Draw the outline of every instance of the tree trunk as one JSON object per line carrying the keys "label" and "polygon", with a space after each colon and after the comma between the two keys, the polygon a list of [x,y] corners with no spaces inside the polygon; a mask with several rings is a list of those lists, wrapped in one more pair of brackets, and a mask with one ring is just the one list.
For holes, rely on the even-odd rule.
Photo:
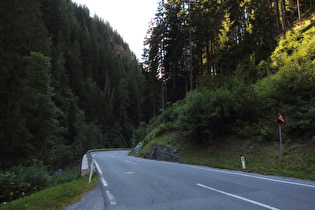
{"label": "tree trunk", "polygon": [[164,111],[165,108],[164,103],[165,103],[164,100],[165,102],[164,95],[164,89],[163,78],[161,81],[161,111]]}
{"label": "tree trunk", "polygon": [[[210,75],[211,75],[211,66],[210,62],[211,58],[210,53],[210,45],[209,47],[210,41],[208,41],[206,46],[206,50],[207,64],[206,69],[207,67],[207,74]],[[201,61],[202,63],[202,58]]]}
{"label": "tree trunk", "polygon": [[280,22],[279,9],[279,5],[278,0],[274,0],[274,8],[276,21],[277,33],[278,34],[280,34]]}
{"label": "tree trunk", "polygon": [[301,30],[302,28],[301,22],[301,18],[300,9],[299,0],[297,0],[297,4],[298,14],[299,23]]}
{"label": "tree trunk", "polygon": [[212,66],[211,64],[212,72],[213,73],[211,74],[216,75],[215,66],[215,61],[214,63],[215,57],[215,52],[214,41],[211,41],[210,45],[211,43],[211,62]]}
{"label": "tree trunk", "polygon": [[190,51],[190,89],[192,92],[193,88],[193,69],[192,65],[193,67],[192,56],[192,37],[191,22],[192,24],[191,17],[191,5],[190,0],[188,0],[189,6],[189,43],[190,49],[189,47]]}
{"label": "tree trunk", "polygon": [[281,15],[282,23],[282,28],[284,36],[286,35],[286,23],[285,19],[286,21],[285,14],[285,0],[280,0]]}

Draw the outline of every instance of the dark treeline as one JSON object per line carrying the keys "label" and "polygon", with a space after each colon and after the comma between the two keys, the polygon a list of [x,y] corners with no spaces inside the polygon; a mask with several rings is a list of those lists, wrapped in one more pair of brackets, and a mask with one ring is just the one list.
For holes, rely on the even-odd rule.
{"label": "dark treeline", "polygon": [[69,0],[26,0],[20,1],[2,0],[0,4],[0,68],[1,72],[0,87],[1,104],[0,135],[0,166],[2,170],[18,164],[31,164],[35,160],[41,160],[50,170],[55,170],[73,163],[80,158],[88,149],[110,147],[125,147],[129,146],[133,128],[138,126],[141,119],[140,108],[141,97],[144,85],[144,78],[141,73],[141,69],[135,56],[117,32],[113,31],[110,25],[98,17],[90,17],[89,9],[83,5],[78,6]]}
{"label": "dark treeline", "polygon": [[164,110],[169,104],[185,97],[187,92],[201,86],[206,76],[218,81],[223,77],[235,75],[248,84],[252,84],[268,74],[267,68],[261,68],[258,72],[252,68],[268,60],[277,43],[277,38],[280,34],[285,35],[286,31],[294,24],[298,23],[300,19],[310,14],[314,10],[313,0],[288,1],[284,0],[242,0],[238,1],[220,0],[162,0],[155,18],[152,22],[145,41],[146,48],[144,52],[146,77],[155,85],[151,87],[152,95],[150,103],[152,108]]}

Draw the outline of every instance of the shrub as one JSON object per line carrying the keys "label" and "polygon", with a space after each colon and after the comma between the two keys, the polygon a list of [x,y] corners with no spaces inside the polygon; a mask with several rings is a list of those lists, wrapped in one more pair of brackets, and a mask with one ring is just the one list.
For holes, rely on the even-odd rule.
{"label": "shrub", "polygon": [[280,75],[277,81],[276,89],[272,97],[277,98],[284,108],[290,122],[287,127],[288,131],[292,134],[301,137],[312,138],[315,134],[315,65],[310,63],[309,63],[298,66],[293,66],[288,69],[282,69],[278,74]]}
{"label": "shrub", "polygon": [[17,175],[10,171],[2,172],[1,170],[0,175],[0,202],[6,202],[11,201],[20,197],[24,195],[28,192],[30,188],[30,184],[21,182],[18,177]]}
{"label": "shrub", "polygon": [[27,167],[21,166],[16,166],[5,172],[0,172],[0,202],[9,201],[19,198],[25,195],[28,195],[36,191],[43,189],[52,185],[52,178],[47,171],[43,167],[39,166],[31,166]]}
{"label": "shrub", "polygon": [[[201,140],[205,139],[221,137],[230,134],[235,134],[236,131],[242,130],[245,123],[251,122],[256,120],[259,107],[259,101],[254,89],[250,86],[247,86],[242,83],[237,83],[239,84],[230,90],[223,88],[215,90],[201,89],[191,92],[175,110],[172,115],[172,120],[173,118],[175,128],[182,130],[183,134],[187,136],[197,137]],[[237,130],[236,126],[241,126]]]}
{"label": "shrub", "polygon": [[30,185],[30,189],[31,191],[35,191],[46,188],[47,187],[51,185],[52,181],[52,180],[48,172],[43,167],[39,166],[32,166],[26,167],[20,166],[16,166],[11,169],[18,178],[20,183],[26,183]]}
{"label": "shrub", "polygon": [[178,129],[182,130],[184,135],[189,136],[200,137],[201,140],[210,136],[208,135],[215,134],[218,132],[223,133],[227,130],[227,126],[223,125],[224,121],[229,119],[224,118],[229,114],[226,112],[228,109],[227,104],[223,103],[222,102],[228,99],[228,91],[221,90],[215,91],[210,91],[206,89],[201,90],[197,91],[188,94],[184,101],[184,103],[175,110],[172,116],[174,120],[174,127]]}
{"label": "shrub", "polygon": [[8,202],[17,199],[26,195],[29,195],[45,188],[46,188],[75,180],[80,178],[80,171],[71,172],[67,172],[58,177],[49,175],[49,174],[44,167],[37,164],[32,166],[24,167],[26,166],[16,166],[5,172],[0,171],[0,202]]}
{"label": "shrub", "polygon": [[144,122],[140,122],[140,124],[138,128],[139,129],[134,130],[132,136],[131,142],[132,142],[133,147],[137,146],[138,143],[144,140],[145,137],[147,133],[147,129],[148,125]]}
{"label": "shrub", "polygon": [[57,185],[70,182],[74,180],[79,179],[81,176],[81,172],[82,171],[78,170],[74,172],[67,172],[62,174],[62,175],[55,178],[55,182]]}

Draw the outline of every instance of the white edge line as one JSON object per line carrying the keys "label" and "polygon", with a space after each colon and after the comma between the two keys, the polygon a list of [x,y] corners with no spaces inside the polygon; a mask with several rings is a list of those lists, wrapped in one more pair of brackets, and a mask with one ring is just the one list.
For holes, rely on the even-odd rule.
{"label": "white edge line", "polygon": [[220,193],[226,195],[239,199],[244,201],[258,205],[263,207],[266,208],[273,210],[279,210],[279,209],[262,203],[255,201],[239,196],[229,193],[219,190],[203,185],[198,183],[199,184],[195,184],[197,185],[204,188]]}
{"label": "white edge line", "polygon": [[257,176],[244,174],[234,173],[236,172],[221,171],[213,169],[212,170],[210,169],[206,169],[206,170],[219,172],[222,173],[237,175],[242,176],[254,178],[264,180],[276,182],[288,184],[302,186],[306,187],[315,188],[315,186],[306,184],[299,183],[287,181],[280,180],[268,178]]}
{"label": "white edge line", "polygon": [[100,175],[104,175],[103,174],[97,162],[95,160],[95,165],[97,169],[97,171],[98,171]]}
{"label": "white edge line", "polygon": [[110,191],[106,191],[106,193],[111,205],[116,205],[117,204],[112,193]]}
{"label": "white edge line", "polygon": [[104,186],[105,187],[109,186],[108,185],[105,179],[102,177],[101,179]]}
{"label": "white edge line", "polygon": [[[307,187],[314,188],[315,188],[315,185],[312,185],[300,183],[287,181],[280,180],[276,179],[266,178],[264,177],[251,175],[238,173],[236,172],[222,171],[215,169],[208,168],[204,168],[196,166],[189,165],[185,164],[186,167],[202,170],[211,171],[221,173],[230,174],[235,175],[249,177],[264,180],[275,182],[283,183],[288,184],[294,185]],[[173,163],[168,163],[171,164],[175,164]]]}

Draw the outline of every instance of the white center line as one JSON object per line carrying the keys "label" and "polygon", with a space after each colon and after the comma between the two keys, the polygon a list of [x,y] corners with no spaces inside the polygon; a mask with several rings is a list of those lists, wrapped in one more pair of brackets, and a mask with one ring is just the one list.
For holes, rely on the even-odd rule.
{"label": "white center line", "polygon": [[280,210],[276,208],[265,204],[261,203],[245,198],[229,193],[219,190],[203,185],[198,183],[198,184],[195,185],[214,191],[222,194],[224,194],[241,200],[255,204],[263,207],[269,209],[276,210]]}
{"label": "white center line", "polygon": [[116,205],[117,204],[112,193],[110,191],[106,191],[106,193],[110,202],[111,205]]}
{"label": "white center line", "polygon": [[123,160],[126,162],[134,165],[138,165],[138,164],[127,160]]}
{"label": "white center line", "polygon": [[135,174],[137,172],[126,172],[124,173],[129,175],[130,174]]}

